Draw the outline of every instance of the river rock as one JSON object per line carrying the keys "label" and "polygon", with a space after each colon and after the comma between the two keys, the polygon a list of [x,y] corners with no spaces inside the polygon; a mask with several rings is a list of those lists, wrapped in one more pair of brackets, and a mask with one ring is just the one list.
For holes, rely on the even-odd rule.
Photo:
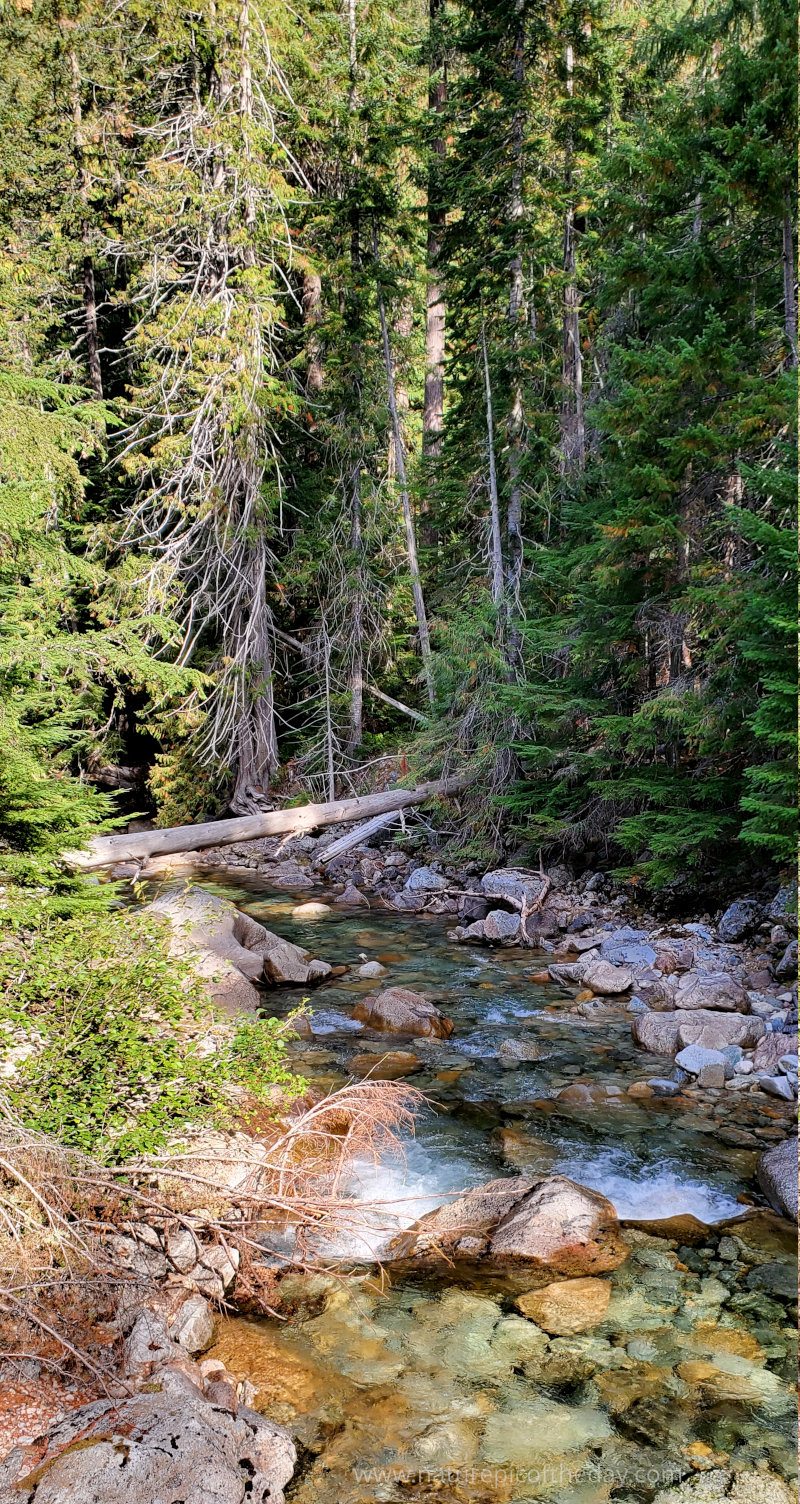
{"label": "river rock", "polygon": [[292,910],[292,917],[296,919],[305,919],[323,917],[331,912],[331,907],[326,903],[315,901],[310,901],[296,906]]}
{"label": "river rock", "polygon": [[677,1012],[672,1016],[679,1020],[679,1041],[682,1046],[697,1044],[705,1048],[723,1051],[728,1045],[737,1045],[743,1048],[751,1048],[764,1036],[765,1028],[763,1020],[747,1015],[698,1010],[694,1012]]}
{"label": "river rock", "polygon": [[426,1262],[441,1257],[472,1257],[487,1250],[489,1234],[537,1182],[532,1179],[520,1176],[500,1178],[484,1184],[425,1215],[392,1242],[391,1251],[394,1257],[420,1259]]}
{"label": "river rock", "polygon": [[410,892],[431,892],[444,890],[448,886],[446,878],[428,866],[420,866],[413,870],[404,884],[404,890]]}
{"label": "river rock", "polygon": [[797,916],[797,884],[790,884],[780,888],[775,896],[765,908],[765,919],[771,920],[777,924],[784,924],[792,928]]}
{"label": "river rock", "polygon": [[762,920],[764,911],[762,905],[751,899],[741,899],[728,906],[717,926],[718,938],[725,943],[734,943],[743,939],[755,932]]}
{"label": "river rock", "polygon": [[691,1016],[687,1014],[678,1015],[674,1012],[649,1012],[635,1014],[631,1028],[633,1040],[644,1049],[654,1054],[674,1056],[679,1044],[681,1020]]}
{"label": "river rock", "polygon": [[403,1034],[447,1038],[453,1031],[453,1022],[444,1016],[437,1007],[421,994],[402,988],[390,988],[379,994],[369,996],[358,1001],[352,1011],[352,1018],[377,1029]]}
{"label": "river rock", "polygon": [[600,949],[601,956],[615,965],[633,966],[638,965],[651,966],[655,962],[656,954],[652,946],[646,943],[648,931],[636,930],[626,926],[603,939]]}
{"label": "river rock", "polygon": [[798,942],[794,939],[786,948],[782,956],[775,966],[774,973],[778,980],[792,980],[797,976],[798,966]]}
{"label": "river rock", "polygon": [[555,963],[549,967],[550,976],[555,981],[570,983],[581,983],[598,995],[617,995],[628,990],[633,984],[633,974],[628,968],[614,966],[594,950],[580,956],[575,962]]}
{"label": "river rock", "polygon": [[733,1473],[718,1467],[692,1476],[681,1483],[658,1492],[652,1504],[797,1504],[797,1493],[775,1473],[768,1469],[764,1471],[741,1471]]}
{"label": "river rock", "polygon": [[598,1324],[604,1317],[610,1301],[611,1284],[606,1280],[589,1277],[556,1282],[521,1296],[516,1303],[522,1313],[551,1335],[570,1336],[583,1332]]}
{"label": "river rock", "polygon": [[527,1062],[534,1062],[548,1058],[548,1051],[531,1041],[511,1039],[506,1039],[500,1045],[497,1051],[497,1059],[500,1064],[507,1067],[515,1067]]}
{"label": "river rock", "polygon": [[786,1038],[783,1034],[770,1031],[763,1036],[757,1043],[753,1057],[753,1067],[755,1071],[770,1075],[778,1071],[781,1059],[786,1055]]}
{"label": "river rock", "polygon": [[337,906],[370,907],[369,901],[363,893],[349,881],[345,887],[342,893],[336,896],[332,899],[332,903]]}
{"label": "river rock", "polygon": [[168,1231],[165,1241],[167,1254],[175,1269],[182,1273],[188,1273],[198,1261],[200,1254],[200,1246],[192,1231],[187,1227],[177,1227]]}
{"label": "river rock", "polygon": [[761,1075],[758,1082],[760,1088],[768,1094],[788,1102],[793,1102],[797,1096],[797,1086],[784,1075],[771,1076],[767,1075]]}
{"label": "river rock", "polygon": [[0,1470],[0,1504],[84,1504],[214,1504],[245,1504],[245,1500],[284,1504],[283,1488],[293,1475],[297,1453],[288,1430],[241,1405],[234,1412],[210,1402],[194,1385],[186,1381],[165,1391],[143,1392],[122,1400],[104,1399],[72,1412],[49,1432],[33,1470],[23,1448],[14,1449]]}
{"label": "river rock", "polygon": [[238,1006],[255,1012],[260,1003],[260,996],[254,987],[240,985],[231,967],[246,984],[264,978],[279,985],[286,983],[305,984],[323,979],[331,971],[326,962],[312,961],[308,952],[280,938],[229,902],[198,887],[176,887],[168,888],[149,905],[150,911],[167,919],[174,932],[173,953],[190,956],[198,973],[207,980],[214,999],[231,1011]]}
{"label": "river rock", "polygon": [[524,900],[529,907],[539,900],[545,888],[545,880],[534,873],[520,869],[510,868],[491,871],[482,877],[480,885],[483,892],[488,898],[504,899],[519,904]]}
{"label": "river rock", "polygon": [[192,1294],[180,1305],[169,1327],[170,1336],[187,1352],[193,1356],[207,1350],[214,1342],[217,1323],[214,1311],[208,1301],[200,1294]]}
{"label": "river rock", "polygon": [[423,1070],[423,1062],[413,1052],[399,1051],[390,1051],[383,1054],[365,1053],[354,1056],[349,1063],[351,1073],[362,1078],[368,1076],[370,1080],[386,1081],[397,1080]]}
{"label": "river rock", "polygon": [[368,961],[357,969],[357,975],[362,978],[371,979],[377,979],[388,974],[388,969],[379,962],[375,961]]}
{"label": "river rock", "polygon": [[726,1065],[726,1056],[720,1051],[705,1049],[698,1045],[690,1045],[680,1050],[675,1057],[676,1064],[683,1070],[694,1076],[700,1077],[703,1071],[709,1067],[716,1066],[724,1072]]}
{"label": "river rock", "polygon": [[718,1011],[732,1011],[747,1012],[748,1000],[746,990],[725,972],[706,973],[697,971],[689,971],[679,977],[674,995],[675,1009],[708,1009]]}
{"label": "river rock", "polygon": [[483,933],[485,940],[491,943],[500,943],[512,941],[518,936],[520,928],[520,918],[518,914],[511,914],[504,910],[496,909],[490,911],[483,922]]}
{"label": "river rock", "polygon": [[501,1261],[520,1261],[567,1276],[580,1276],[608,1271],[617,1267],[628,1257],[629,1248],[622,1238],[615,1210],[611,1203],[598,1192],[586,1188],[564,1176],[554,1175],[540,1182],[504,1217],[492,1235],[489,1252],[493,1259]]}
{"label": "river rock", "polygon": [[793,1136],[763,1153],[759,1159],[756,1172],[758,1182],[764,1194],[772,1206],[795,1222],[798,1217],[798,1151],[797,1138]]}
{"label": "river rock", "polygon": [[672,1012],[636,1014],[632,1023],[632,1037],[637,1044],[652,1053],[674,1056],[679,1048],[695,1044],[707,1049],[721,1051],[728,1045],[738,1045],[744,1048],[753,1047],[766,1031],[763,1020],[749,1015],[718,1013],[708,1010],[677,1010]]}
{"label": "river rock", "polygon": [[166,1322],[160,1315],[145,1309],[140,1311],[126,1340],[124,1352],[124,1368],[126,1373],[139,1378],[146,1377],[152,1369],[178,1355],[179,1350]]}

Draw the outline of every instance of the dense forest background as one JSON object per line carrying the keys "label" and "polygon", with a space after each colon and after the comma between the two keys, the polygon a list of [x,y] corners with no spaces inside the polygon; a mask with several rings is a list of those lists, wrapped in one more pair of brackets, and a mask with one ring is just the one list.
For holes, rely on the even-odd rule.
{"label": "dense forest background", "polygon": [[793,859],[795,792],[796,15],[789,0],[431,0],[199,0],[15,0],[2,8],[0,329],[0,830],[7,873],[41,885],[57,850],[113,816],[117,786],[127,812],[153,811],[166,824],[365,788],[390,767],[418,778],[469,766],[476,779],[462,801],[461,847],[522,849],[584,864],[594,853],[643,886],[687,892],[723,874],[775,873]]}

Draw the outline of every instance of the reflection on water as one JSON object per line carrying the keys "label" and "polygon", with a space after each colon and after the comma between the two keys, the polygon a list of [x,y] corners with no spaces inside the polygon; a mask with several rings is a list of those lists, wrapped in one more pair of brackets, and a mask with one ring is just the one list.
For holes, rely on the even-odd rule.
{"label": "reflection on water", "polygon": [[[631,1229],[632,1257],[610,1276],[612,1297],[603,1321],[573,1336],[550,1334],[520,1315],[513,1302],[526,1281],[498,1295],[498,1280],[403,1281],[386,1292],[329,1278],[295,1282],[296,1318],[291,1324],[237,1319],[226,1324],[214,1355],[255,1385],[257,1407],[292,1428],[305,1449],[305,1467],[290,1491],[297,1504],[364,1504],[437,1499],[442,1504],[537,1504],[647,1504],[661,1488],[700,1469],[760,1467],[791,1478],[795,1467],[793,1243],[768,1214],[709,1234],[698,1248]],[[217,887],[266,924],[335,964],[381,958],[389,973],[378,986],[411,986],[433,999],[456,1024],[449,1041],[398,1040],[352,1024],[351,1005],[377,985],[348,974],[313,994],[313,1037],[294,1046],[298,1069],[332,1087],[347,1079],[349,1059],[361,1051],[402,1047],[418,1055],[422,1070],[411,1078],[431,1103],[401,1155],[354,1165],[350,1194],[372,1206],[368,1222],[330,1252],[362,1259],[379,1254],[393,1234],[455,1192],[499,1175],[562,1172],[608,1195],[621,1217],[662,1218],[688,1212],[707,1224],[743,1211],[737,1197],[752,1190],[756,1154],[788,1129],[735,1092],[721,1093],[714,1107],[629,1096],[627,1091],[666,1064],[634,1049],[624,1008],[600,1022],[574,1015],[569,990],[526,980],[535,952],[471,952],[446,941],[447,922],[387,913],[338,913],[302,926],[290,918],[297,896],[267,894],[256,884]],[[535,1043],[542,1058],[510,1070],[497,1055],[505,1039]],[[282,1015],[297,1004],[298,993],[271,993],[269,1010]],[[765,1475],[761,1500],[784,1504],[780,1482]]]}

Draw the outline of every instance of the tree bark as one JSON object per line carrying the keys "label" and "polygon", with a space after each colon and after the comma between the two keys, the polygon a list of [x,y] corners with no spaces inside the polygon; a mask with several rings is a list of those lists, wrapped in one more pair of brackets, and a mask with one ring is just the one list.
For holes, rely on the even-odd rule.
{"label": "tree bark", "polygon": [[91,871],[125,861],[139,862],[151,856],[173,854],[279,834],[307,832],[321,826],[356,821],[423,803],[431,798],[455,793],[473,781],[474,774],[428,783],[411,790],[401,789],[343,800],[251,815],[236,819],[222,820],[166,829],[94,838],[85,850],[64,852],[63,859],[76,870]]}
{"label": "tree bark", "polygon": [[[573,196],[573,142],[570,128],[565,148],[564,181],[567,200],[565,212],[563,247],[563,268],[565,277],[562,348],[561,470],[564,475],[583,470],[585,463],[585,430],[583,396],[582,353],[580,339],[579,296],[576,277],[576,241],[575,208]],[[574,58],[572,46],[567,44],[565,60],[568,98],[574,98]]]}
{"label": "tree bark", "polygon": [[394,438],[396,466],[404,519],[408,560],[419,640],[429,702],[434,705],[435,699],[430,639],[420,575],[413,518],[407,482],[403,441],[395,393],[394,377],[384,298],[380,280],[377,229],[373,223],[373,253],[377,276],[377,296],[384,357],[388,402]]}
{"label": "tree bark", "polygon": [[785,206],[782,227],[782,253],[784,300],[784,325],[787,342],[789,346],[788,367],[795,368],[798,364],[798,320],[793,226],[788,201]]}

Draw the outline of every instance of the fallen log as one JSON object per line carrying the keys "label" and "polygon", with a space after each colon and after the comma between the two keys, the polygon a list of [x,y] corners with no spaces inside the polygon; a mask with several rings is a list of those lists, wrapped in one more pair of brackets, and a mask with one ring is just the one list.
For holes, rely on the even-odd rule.
{"label": "fallen log", "polygon": [[353,830],[333,841],[316,859],[316,864],[321,865],[337,858],[400,818],[400,810],[396,809],[378,815],[358,826]]}
{"label": "fallen log", "polygon": [[414,789],[400,789],[321,804],[313,804],[230,819],[163,829],[93,838],[85,850],[62,852],[63,860],[76,871],[91,871],[122,862],[141,862],[154,855],[165,855],[286,833],[294,835],[306,833],[320,826],[358,821],[423,803],[433,797],[455,793],[473,781],[473,774],[424,784]]}

